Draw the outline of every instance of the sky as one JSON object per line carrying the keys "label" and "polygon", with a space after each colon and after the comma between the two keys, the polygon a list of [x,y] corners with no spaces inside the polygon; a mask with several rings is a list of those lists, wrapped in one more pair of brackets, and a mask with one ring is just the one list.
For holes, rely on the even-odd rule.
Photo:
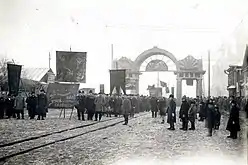
{"label": "sky", "polygon": [[[190,54],[197,58],[202,58],[204,61],[204,69],[207,70],[207,51],[217,52],[223,40],[227,38],[239,23],[247,11],[248,0],[186,0],[134,0],[36,0],[0,0],[0,56],[10,58],[27,67],[48,67],[48,55],[51,51],[52,59],[51,64],[54,71],[56,67],[55,51],[60,50],[68,51],[71,47],[72,51],[80,51],[87,52],[87,68],[86,83],[81,87],[93,87],[99,90],[99,84],[104,83],[107,91],[109,91],[109,71],[111,64],[111,44],[114,44],[114,58],[119,58],[125,56],[133,60],[144,51],[155,46],[166,50],[170,52],[178,59],[182,59]],[[157,74],[144,73],[141,77],[140,86],[141,93],[147,93],[146,89],[147,85],[151,85],[157,82]],[[170,84],[175,85],[175,76],[168,73],[160,73],[160,79]],[[184,84],[183,94],[195,96],[195,86],[186,88]],[[218,58],[218,54],[211,54],[211,62],[214,63]],[[208,79],[206,73],[205,80]],[[206,80],[205,85],[207,88],[207,82]]]}

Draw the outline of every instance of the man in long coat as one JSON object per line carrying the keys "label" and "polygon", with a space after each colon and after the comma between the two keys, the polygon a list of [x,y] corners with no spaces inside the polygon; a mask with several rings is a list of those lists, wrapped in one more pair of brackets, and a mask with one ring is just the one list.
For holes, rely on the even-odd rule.
{"label": "man in long coat", "polygon": [[161,124],[164,124],[165,123],[166,109],[166,98],[161,97],[158,101],[158,107],[160,112],[161,118],[162,116],[162,120]]}
{"label": "man in long coat", "polygon": [[169,102],[167,110],[168,115],[167,122],[168,123],[170,124],[170,127],[167,129],[171,130],[175,130],[174,123],[176,123],[176,104],[174,100],[174,95],[171,94],[169,98],[170,99]]}
{"label": "man in long coat", "polygon": [[40,120],[40,116],[42,121],[43,119],[44,121],[44,118],[46,115],[47,110],[48,106],[48,100],[44,90],[41,90],[40,93],[37,98],[37,114],[38,116],[37,120]]}
{"label": "man in long coat", "polygon": [[94,104],[95,102],[95,121],[97,121],[98,119],[99,116],[99,122],[101,120],[103,113],[103,108],[105,105],[106,100],[105,102],[105,97],[104,95],[100,93],[95,99]]}
{"label": "man in long coat", "polygon": [[26,100],[28,112],[30,119],[34,119],[36,111],[37,101],[37,97],[36,97],[34,92],[31,93],[31,94]]}
{"label": "man in long coat", "polygon": [[134,117],[134,115],[138,106],[138,101],[136,96],[133,96],[131,99],[131,107],[132,107],[130,116],[133,117]]}
{"label": "man in long coat", "polygon": [[152,113],[152,118],[156,118],[157,117],[158,107],[158,99],[156,97],[152,96],[150,100],[151,109]]}
{"label": "man in long coat", "polygon": [[24,115],[25,101],[24,97],[21,96],[21,93],[18,93],[17,97],[15,98],[14,105],[15,111],[17,115],[17,119],[20,119],[20,113],[23,120],[24,119]]}
{"label": "man in long coat", "polygon": [[89,120],[93,120],[93,118],[95,111],[95,107],[94,100],[95,102],[95,97],[90,89],[89,93],[86,98],[86,103],[87,115],[87,119]]}
{"label": "man in long coat", "polygon": [[207,123],[208,132],[208,136],[212,136],[212,131],[214,127],[215,119],[215,108],[213,102],[212,98],[211,100],[210,98],[209,100],[206,107],[207,115],[206,121]]}
{"label": "man in long coat", "polygon": [[228,136],[228,138],[237,139],[237,132],[240,131],[240,127],[239,114],[240,108],[238,106],[236,101],[234,100],[232,100],[231,105],[231,107],[229,119],[227,124],[227,128],[226,128],[229,132],[230,130],[230,136]]}
{"label": "man in long coat", "polygon": [[85,120],[84,116],[86,103],[86,99],[84,93],[84,91],[79,91],[78,95],[76,96],[77,104],[75,107],[77,110],[78,120],[81,120],[81,116],[83,121]]}
{"label": "man in long coat", "polygon": [[128,123],[128,117],[130,113],[132,108],[130,99],[126,96],[125,96],[122,103],[122,114],[124,118],[125,122],[123,125],[127,125]]}
{"label": "man in long coat", "polygon": [[185,96],[184,98],[183,96],[182,101],[182,103],[180,108],[179,117],[181,119],[182,123],[182,128],[179,129],[184,130],[186,131],[188,128],[188,113],[190,106],[187,101]]}
{"label": "man in long coat", "polygon": [[197,109],[195,100],[192,100],[191,103],[188,114],[188,118],[191,124],[191,128],[188,129],[190,130],[195,130],[195,122],[197,114]]}

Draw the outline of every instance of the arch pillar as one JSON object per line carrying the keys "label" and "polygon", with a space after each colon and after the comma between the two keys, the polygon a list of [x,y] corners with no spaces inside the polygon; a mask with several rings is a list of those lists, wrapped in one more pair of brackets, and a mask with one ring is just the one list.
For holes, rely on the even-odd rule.
{"label": "arch pillar", "polygon": [[179,77],[179,74],[177,74],[177,80],[176,78],[177,82],[177,95],[176,93],[177,102],[180,103],[182,98],[182,78]]}

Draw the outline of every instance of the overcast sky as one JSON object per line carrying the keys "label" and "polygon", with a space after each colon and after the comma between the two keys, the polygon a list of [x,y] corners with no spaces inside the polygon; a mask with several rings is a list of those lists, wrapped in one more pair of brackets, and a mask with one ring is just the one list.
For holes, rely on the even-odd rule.
{"label": "overcast sky", "polygon": [[[90,0],[0,0],[0,55],[9,57],[14,59],[26,67],[48,67],[48,55],[51,51],[52,59],[52,67],[55,71],[55,50],[69,50],[71,44],[72,51],[88,51],[87,68],[87,85],[99,89],[99,83],[105,83],[108,92],[109,84],[109,72],[111,55],[110,48],[112,42],[114,45],[114,53],[115,59],[125,55],[133,60],[144,51],[155,46],[166,50],[174,54],[177,59],[181,59],[190,54],[198,58],[207,59],[207,50],[210,49],[214,51],[219,48],[222,41],[229,36],[247,11],[248,1],[243,0],[175,0]],[[152,81],[148,83],[146,80],[151,80],[150,74],[144,74],[141,78],[141,92],[144,93],[146,88],[149,83],[156,83],[156,74],[152,75]],[[194,95],[195,91],[194,86],[185,90],[184,94]],[[165,74],[161,79],[168,82],[173,76],[169,74]],[[212,54],[212,60],[217,59],[217,55]],[[175,85],[175,80],[169,83]]]}

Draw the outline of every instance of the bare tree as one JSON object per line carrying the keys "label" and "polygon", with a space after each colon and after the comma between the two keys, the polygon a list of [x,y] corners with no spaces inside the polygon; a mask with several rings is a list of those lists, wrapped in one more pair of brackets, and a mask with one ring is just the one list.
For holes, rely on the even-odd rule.
{"label": "bare tree", "polygon": [[7,57],[2,57],[0,60],[0,86],[3,88],[5,88],[7,85],[6,86],[8,78],[7,73],[7,65],[8,61],[9,61]]}

